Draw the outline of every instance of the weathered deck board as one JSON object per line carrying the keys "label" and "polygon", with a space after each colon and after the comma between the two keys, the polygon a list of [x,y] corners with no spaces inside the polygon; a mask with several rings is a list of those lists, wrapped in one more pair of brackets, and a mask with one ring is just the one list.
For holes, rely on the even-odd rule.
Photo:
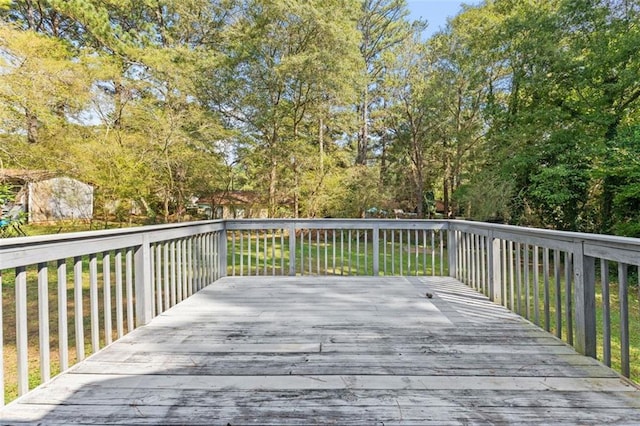
{"label": "weathered deck board", "polygon": [[[640,391],[595,360],[580,356],[564,343],[449,278],[293,277],[246,277],[223,279],[55,379],[0,411],[1,424],[275,424],[541,424],[640,424]],[[426,291],[435,294],[431,300],[425,297]]]}

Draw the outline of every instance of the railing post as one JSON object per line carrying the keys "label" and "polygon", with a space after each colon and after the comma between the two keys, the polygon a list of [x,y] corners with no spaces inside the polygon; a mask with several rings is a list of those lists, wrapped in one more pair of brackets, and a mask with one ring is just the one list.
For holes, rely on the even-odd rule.
{"label": "railing post", "polygon": [[379,276],[379,225],[377,224],[373,226],[372,233],[373,255],[373,276]]}
{"label": "railing post", "polygon": [[225,228],[219,232],[219,237],[218,248],[218,252],[219,260],[218,258],[219,266],[219,270],[217,279],[227,276],[227,259],[228,255],[227,250],[227,236],[226,221],[225,224]]}
{"label": "railing post", "polygon": [[457,256],[458,244],[456,232],[449,223],[447,230],[447,246],[448,260],[449,276],[455,278],[457,275]]}
{"label": "railing post", "polygon": [[151,261],[151,249],[148,236],[146,234],[142,236],[142,244],[136,248],[134,257],[135,273],[135,290],[136,326],[144,325],[150,322],[152,318],[152,294],[151,287],[153,284],[152,280]]}
{"label": "railing post", "polygon": [[295,226],[295,222],[289,223],[289,276],[296,276],[296,236],[295,232],[296,228]]}
{"label": "railing post", "polygon": [[488,274],[490,299],[499,304],[503,303],[501,272],[501,254],[500,250],[501,248],[500,239],[495,238],[492,230],[489,234],[488,261]]}
{"label": "railing post", "polygon": [[596,318],[595,295],[595,258],[584,255],[584,246],[582,241],[574,243],[574,278],[575,288],[574,295],[576,331],[575,349],[580,353],[595,358],[596,356]]}

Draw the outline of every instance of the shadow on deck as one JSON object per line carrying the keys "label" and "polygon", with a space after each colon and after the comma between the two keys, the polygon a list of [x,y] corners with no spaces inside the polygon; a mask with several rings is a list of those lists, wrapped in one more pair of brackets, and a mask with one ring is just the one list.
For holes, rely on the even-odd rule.
{"label": "shadow on deck", "polygon": [[451,278],[343,277],[234,277],[220,280],[93,356],[1,410],[2,424],[244,424],[481,424],[570,423],[575,424],[640,423],[640,391],[616,373],[592,359],[578,354],[563,342]]}

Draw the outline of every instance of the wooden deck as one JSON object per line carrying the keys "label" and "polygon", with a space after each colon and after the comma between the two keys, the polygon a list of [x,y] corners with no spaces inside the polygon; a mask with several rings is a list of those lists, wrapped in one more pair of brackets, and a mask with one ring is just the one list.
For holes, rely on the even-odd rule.
{"label": "wooden deck", "polygon": [[562,342],[450,278],[319,277],[246,277],[224,278],[114,344],[0,411],[1,424],[208,424],[217,425],[264,424],[522,424],[529,423],[556,424],[640,424],[640,391],[597,361],[579,355]]}

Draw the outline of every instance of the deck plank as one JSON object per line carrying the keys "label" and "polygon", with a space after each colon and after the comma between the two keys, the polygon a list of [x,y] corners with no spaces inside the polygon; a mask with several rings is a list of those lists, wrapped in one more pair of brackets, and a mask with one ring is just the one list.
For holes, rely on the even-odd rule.
{"label": "deck plank", "polygon": [[640,423],[640,390],[597,361],[579,355],[559,340],[452,279],[439,277],[417,278],[371,277],[239,277],[222,279],[49,382],[0,410],[1,424],[375,424],[623,424]]}

